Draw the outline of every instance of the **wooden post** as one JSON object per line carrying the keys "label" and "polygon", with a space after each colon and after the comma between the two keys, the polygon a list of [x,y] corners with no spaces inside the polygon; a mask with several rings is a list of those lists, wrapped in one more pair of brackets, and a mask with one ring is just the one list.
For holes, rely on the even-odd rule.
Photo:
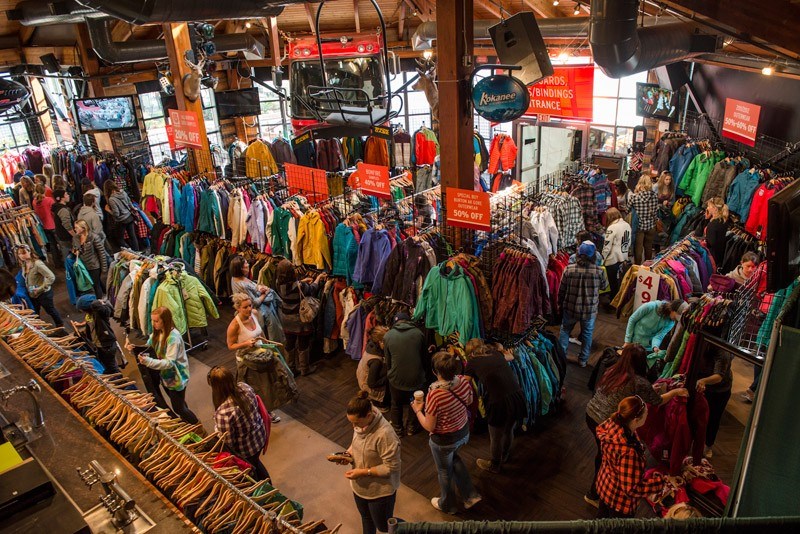
{"label": "wooden post", "polygon": [[164,23],[163,29],[171,71],[173,76],[173,80],[178,108],[180,110],[193,112],[197,115],[202,148],[191,148],[189,161],[195,167],[190,170],[195,173],[212,172],[214,168],[208,139],[203,116],[202,99],[198,98],[195,102],[191,102],[184,96],[182,79],[185,75],[191,72],[184,59],[184,53],[192,48],[190,39],[188,23]]}
{"label": "wooden post", "polygon": [[[474,190],[473,117],[470,96],[469,78],[472,68],[473,28],[473,0],[437,0],[436,6],[438,78],[439,100],[439,136],[440,148],[442,197],[446,208],[446,187],[452,187]],[[443,210],[443,223],[446,224],[445,211]]]}

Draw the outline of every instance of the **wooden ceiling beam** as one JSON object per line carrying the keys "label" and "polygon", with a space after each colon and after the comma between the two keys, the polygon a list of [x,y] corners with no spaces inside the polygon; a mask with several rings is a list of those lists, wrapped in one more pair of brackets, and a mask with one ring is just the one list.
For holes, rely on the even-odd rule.
{"label": "wooden ceiling beam", "polygon": [[398,35],[401,40],[404,38],[405,21],[407,14],[407,6],[405,2],[399,4],[398,34]]}
{"label": "wooden ceiling beam", "polygon": [[476,4],[496,17],[500,18],[502,17],[501,10],[494,4],[489,1],[483,0],[475,0]]}
{"label": "wooden ceiling beam", "polygon": [[41,56],[48,54],[54,54],[59,63],[64,67],[80,65],[81,64],[79,55],[74,47],[23,47],[16,49],[6,49],[0,50],[0,66],[14,66],[22,64],[35,65],[42,65]]}
{"label": "wooden ceiling beam", "polygon": [[411,10],[411,15],[414,16],[414,13],[423,22],[434,20],[433,14],[429,4],[428,4],[426,0],[402,0]]}
{"label": "wooden ceiling beam", "polygon": [[29,26],[21,26],[19,33],[20,43],[23,47],[27,45],[34,33],[37,27],[33,25]]}
{"label": "wooden ceiling beam", "polygon": [[312,34],[316,34],[315,17],[316,13],[312,9],[312,5],[308,2],[304,2],[304,6],[310,29]]}
{"label": "wooden ceiling beam", "polygon": [[524,4],[538,15],[545,18],[552,18],[561,17],[562,15],[556,7],[552,5],[552,1],[548,0],[524,0]]}
{"label": "wooden ceiling beam", "polygon": [[126,41],[132,36],[133,30],[133,26],[126,22],[120,20],[116,22],[111,31],[112,39],[114,42]]}
{"label": "wooden ceiling beam", "polygon": [[359,11],[359,0],[353,0],[353,4],[355,24],[356,34],[361,33],[361,29]]}
{"label": "wooden ceiling beam", "polygon": [[270,17],[267,19],[262,19],[262,23],[268,30],[269,36],[270,58],[272,66],[280,66],[282,57],[280,46],[280,37],[278,28],[277,17]]}

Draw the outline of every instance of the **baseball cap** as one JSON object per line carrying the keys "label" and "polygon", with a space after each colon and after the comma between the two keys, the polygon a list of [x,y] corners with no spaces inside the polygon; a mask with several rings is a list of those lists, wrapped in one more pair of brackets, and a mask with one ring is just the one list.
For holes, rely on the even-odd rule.
{"label": "baseball cap", "polygon": [[87,312],[91,310],[92,305],[96,300],[96,296],[93,294],[87,294],[79,297],[76,302],[76,307],[81,311]]}
{"label": "baseball cap", "polygon": [[587,240],[587,241],[582,242],[578,248],[578,255],[584,255],[588,257],[593,257],[596,253],[596,248],[593,242]]}

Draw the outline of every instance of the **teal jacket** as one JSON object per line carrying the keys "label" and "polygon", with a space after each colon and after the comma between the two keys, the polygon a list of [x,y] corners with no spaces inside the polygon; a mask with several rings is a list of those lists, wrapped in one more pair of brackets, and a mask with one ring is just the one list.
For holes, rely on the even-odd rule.
{"label": "teal jacket", "polygon": [[421,296],[414,313],[414,319],[417,320],[425,316],[425,327],[435,329],[441,336],[445,336],[458,331],[462,344],[471,339],[480,337],[480,320],[478,304],[472,284],[459,265],[455,265],[446,272],[444,263],[432,268],[426,277]]}
{"label": "teal jacket", "polygon": [[340,222],[336,228],[332,244],[333,248],[333,267],[332,274],[335,276],[345,276],[348,284],[351,284],[352,278],[358,255],[358,246],[352,228]]}
{"label": "teal jacket", "polygon": [[640,306],[631,316],[628,321],[625,337],[625,343],[639,343],[649,352],[651,348],[660,346],[662,341],[675,325],[675,322],[670,319],[661,317],[657,312],[658,307],[665,301],[654,301]]}

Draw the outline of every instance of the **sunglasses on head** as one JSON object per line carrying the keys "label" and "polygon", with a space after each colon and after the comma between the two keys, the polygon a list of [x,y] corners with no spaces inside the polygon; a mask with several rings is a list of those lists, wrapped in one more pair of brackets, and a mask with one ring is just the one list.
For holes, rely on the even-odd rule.
{"label": "sunglasses on head", "polygon": [[646,409],[646,404],[644,400],[638,395],[635,395],[636,399],[640,402],[640,405],[636,412],[635,417],[637,418],[641,416],[644,412]]}

